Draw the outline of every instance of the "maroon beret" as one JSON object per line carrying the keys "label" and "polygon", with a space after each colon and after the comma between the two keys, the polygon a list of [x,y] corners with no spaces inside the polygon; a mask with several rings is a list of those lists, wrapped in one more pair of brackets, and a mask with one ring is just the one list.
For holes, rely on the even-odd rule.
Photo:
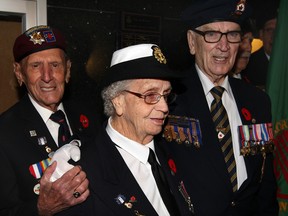
{"label": "maroon beret", "polygon": [[55,48],[59,48],[66,52],[66,45],[64,36],[57,30],[45,25],[39,25],[41,26],[36,26],[29,29],[19,36],[15,41],[13,49],[14,61],[19,62],[24,58],[29,55],[33,53],[48,49]]}

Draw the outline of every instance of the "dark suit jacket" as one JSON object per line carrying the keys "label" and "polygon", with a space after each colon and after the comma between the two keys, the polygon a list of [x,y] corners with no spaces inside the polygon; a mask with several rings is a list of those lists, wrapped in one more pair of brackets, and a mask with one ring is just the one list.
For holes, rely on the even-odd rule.
{"label": "dark suit jacket", "polygon": [[[32,216],[37,215],[36,203],[38,196],[34,193],[33,188],[39,182],[29,173],[29,166],[49,157],[45,149],[45,145],[38,145],[38,139],[42,137],[46,138],[48,146],[54,151],[58,148],[54,141],[41,117],[32,104],[27,94],[17,104],[1,115],[0,120],[0,168],[1,172],[0,185],[0,190],[2,194],[0,197],[0,215],[27,215]],[[97,120],[94,114],[94,110],[91,111],[85,107],[81,107],[84,103],[72,102],[62,102],[74,135],[80,134],[90,136],[95,133]],[[80,115],[85,115],[89,121],[88,127],[80,122]]]}
{"label": "dark suit jacket", "polygon": [[[99,133],[93,146],[89,145],[88,151],[82,151],[82,157],[81,161],[83,169],[87,174],[90,184],[90,198],[84,203],[68,210],[65,214],[61,213],[60,215],[79,216],[127,216],[131,215],[135,216],[137,212],[141,215],[152,216],[157,216],[157,214],[135,179],[115,145],[107,134],[103,127],[102,132]],[[168,160],[172,157],[160,147],[160,143],[155,144],[156,154],[166,174],[171,190],[174,195],[182,215],[192,215],[190,211],[188,211],[188,206],[184,199],[178,190],[181,181],[178,176],[178,171],[173,175],[171,174],[171,170],[168,165]],[[126,198],[125,202],[128,202],[131,197],[135,197],[136,201],[132,203],[133,207],[129,208],[122,204],[118,203],[116,198],[120,195]]]}
{"label": "dark suit jacket", "polygon": [[[183,144],[178,144],[175,142],[167,142],[175,154],[175,159],[178,166],[179,172],[185,174],[183,178],[186,183],[187,189],[194,204],[195,215],[202,216],[224,216],[228,215],[235,216],[257,216],[276,216],[278,208],[276,197],[276,181],[273,173],[272,154],[267,155],[265,163],[264,175],[260,184],[260,182],[263,159],[262,155],[252,156],[245,157],[245,161],[248,177],[237,192],[233,194],[222,152],[220,147],[215,128],[201,83],[194,67],[188,73],[190,77],[184,80],[184,84],[187,89],[181,94],[178,97],[175,104],[170,109],[170,114],[195,118],[200,120],[201,131],[202,133],[203,145],[198,149],[193,146],[187,147]],[[255,119],[257,123],[271,122],[271,106],[269,98],[263,91],[240,80],[233,78],[229,78],[229,82],[231,86],[243,124],[252,124],[251,120]],[[252,117],[249,121],[244,118],[242,111],[242,107],[250,111]]]}
{"label": "dark suit jacket", "polygon": [[246,68],[246,69],[241,72],[242,76],[249,82],[254,85],[257,86],[262,87],[260,88],[265,89],[266,82],[268,73],[269,61],[267,58],[266,54],[265,56],[264,48],[262,47],[251,55],[249,62]]}

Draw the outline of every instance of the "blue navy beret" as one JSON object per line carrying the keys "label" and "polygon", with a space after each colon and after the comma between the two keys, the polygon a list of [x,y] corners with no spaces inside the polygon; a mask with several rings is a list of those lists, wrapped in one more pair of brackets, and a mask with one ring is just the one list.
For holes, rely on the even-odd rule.
{"label": "blue navy beret", "polygon": [[251,7],[247,4],[246,0],[196,0],[181,14],[181,19],[187,24],[190,29],[196,28],[205,24],[211,23],[219,21],[229,21],[234,22],[240,25],[246,19],[251,15],[252,11]]}

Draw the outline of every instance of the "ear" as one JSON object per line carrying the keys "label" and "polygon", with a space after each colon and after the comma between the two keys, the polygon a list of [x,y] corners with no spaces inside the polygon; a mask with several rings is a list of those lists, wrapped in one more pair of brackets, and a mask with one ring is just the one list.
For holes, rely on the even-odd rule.
{"label": "ear", "polygon": [[189,48],[191,54],[194,55],[195,53],[195,36],[193,31],[192,30],[188,30],[187,33],[187,40]]}
{"label": "ear", "polygon": [[20,86],[22,86],[23,82],[24,82],[23,75],[21,71],[21,65],[19,63],[15,62],[13,64],[13,70],[19,85]]}
{"label": "ear", "polygon": [[71,75],[71,68],[72,62],[69,60],[67,60],[66,65],[66,69],[65,82],[68,83],[70,79]]}
{"label": "ear", "polygon": [[124,96],[125,95],[121,94],[119,95],[113,99],[112,98],[112,103],[114,107],[115,111],[118,116],[121,116],[122,115],[125,108],[124,107]]}

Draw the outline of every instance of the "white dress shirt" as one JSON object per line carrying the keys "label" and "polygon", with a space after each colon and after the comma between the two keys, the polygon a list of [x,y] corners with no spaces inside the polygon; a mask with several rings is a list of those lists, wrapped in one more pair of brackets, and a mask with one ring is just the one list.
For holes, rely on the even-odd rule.
{"label": "white dress shirt", "polygon": [[170,215],[162,199],[155,180],[152,172],[151,167],[148,161],[149,151],[150,147],[155,153],[154,146],[154,142],[153,140],[149,143],[145,145],[136,142],[125,137],[114,129],[111,125],[111,117],[110,117],[107,125],[106,130],[111,140],[115,143],[118,150],[131,172],[142,190],[154,208],[158,215],[164,216],[168,216]]}
{"label": "white dress shirt", "polygon": [[[58,132],[60,125],[57,123],[51,120],[50,117],[53,112],[50,110],[41,106],[29,95],[29,97],[33,105],[38,112],[45,123],[48,129],[56,144],[58,147]],[[57,110],[61,110],[64,112],[65,116],[70,132],[71,136],[73,134],[68,120],[62,103],[60,103],[57,109]]]}
{"label": "white dress shirt", "polygon": [[[222,96],[222,102],[227,112],[228,117],[231,130],[232,139],[234,155],[236,164],[237,176],[238,190],[242,184],[247,178],[247,174],[246,167],[243,156],[240,155],[240,147],[238,131],[238,126],[242,125],[242,123],[231,87],[228,81],[228,77],[227,75],[221,86],[225,89]],[[211,109],[211,104],[214,98],[210,91],[214,86],[214,85],[204,73],[200,69],[197,65],[195,65],[198,74],[207,100],[207,104]]]}

